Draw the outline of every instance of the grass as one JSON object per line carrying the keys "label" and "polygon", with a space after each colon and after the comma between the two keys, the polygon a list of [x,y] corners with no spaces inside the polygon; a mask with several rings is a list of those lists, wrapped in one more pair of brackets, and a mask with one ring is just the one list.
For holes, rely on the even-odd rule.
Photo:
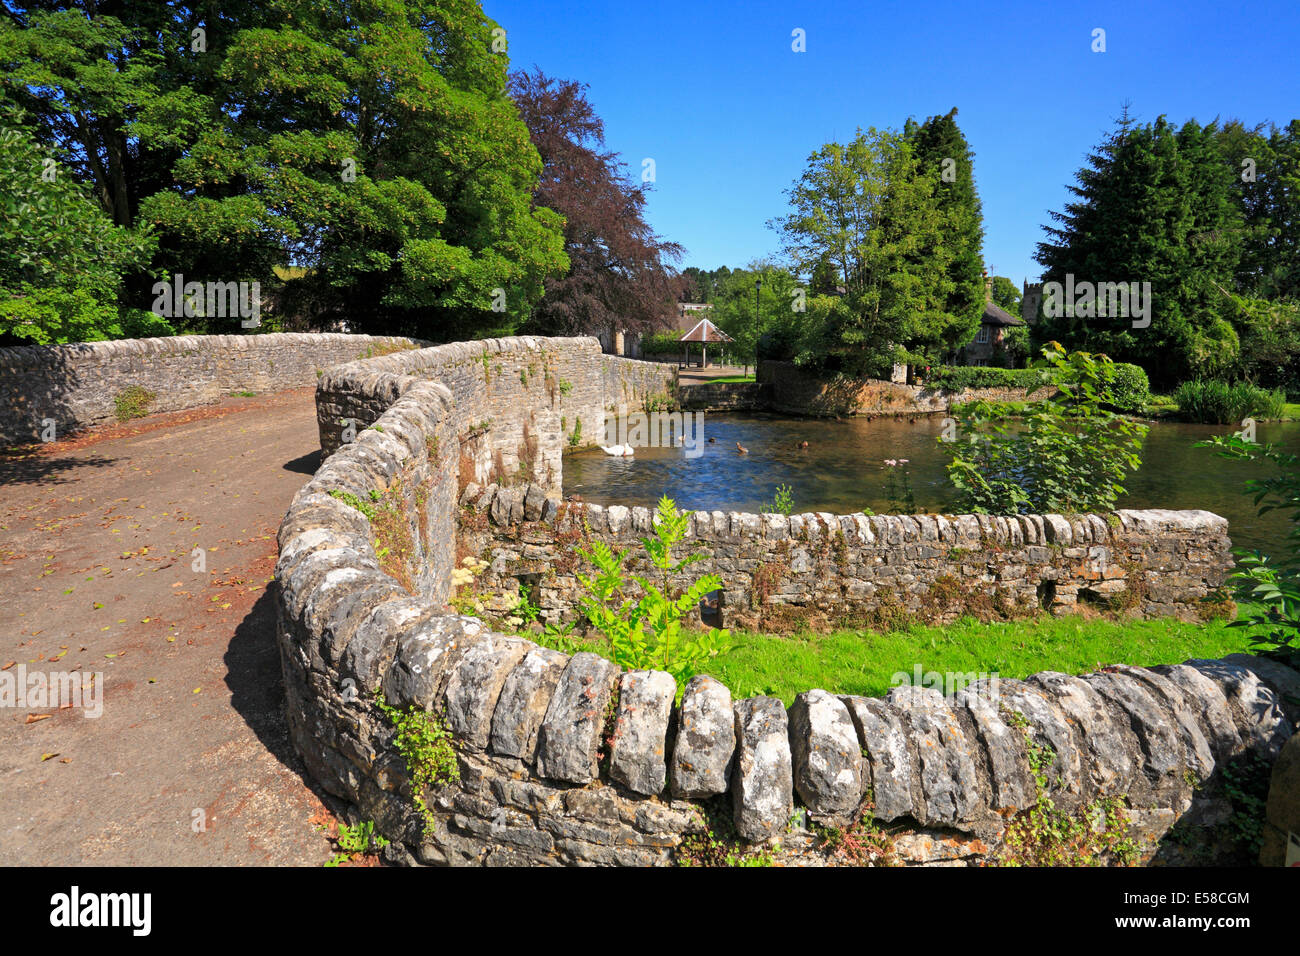
{"label": "grass", "polygon": [[[1249,650],[1249,629],[1228,627],[1228,622],[1189,623],[1170,619],[1083,619],[1077,616],[1051,617],[1046,615],[1022,621],[985,623],[966,618],[947,626],[915,626],[885,634],[861,630],[774,636],[734,632],[735,651],[713,662],[706,672],[727,684],[736,698],[761,695],[779,697],[788,707],[796,694],[815,688],[839,694],[882,696],[895,686],[894,674],[912,674],[919,663],[923,672],[985,673],[1003,678],[1023,678],[1046,669],[1081,675],[1112,664],[1154,665],[1180,663],[1190,658],[1214,658]],[[608,647],[603,638],[576,640],[577,648],[608,656]]]}
{"label": "grass", "polygon": [[709,384],[742,383],[751,383],[757,380],[755,375],[735,375],[731,376],[721,376],[707,380]]}

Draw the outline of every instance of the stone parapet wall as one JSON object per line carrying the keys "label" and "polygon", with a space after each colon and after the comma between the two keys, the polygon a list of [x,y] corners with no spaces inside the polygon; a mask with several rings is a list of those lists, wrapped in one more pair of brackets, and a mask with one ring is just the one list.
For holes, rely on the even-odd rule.
{"label": "stone parapet wall", "polygon": [[679,403],[684,410],[730,411],[766,409],[770,403],[767,386],[754,382],[740,383],[717,383],[686,386],[679,389]]}
{"label": "stone parapet wall", "polygon": [[[725,814],[742,845],[759,848],[772,861],[815,865],[839,860],[808,824],[847,825],[868,811],[890,827],[888,860],[906,863],[980,863],[1005,852],[1008,823],[1037,802],[1040,786],[1064,810],[1086,813],[1099,800],[1124,800],[1141,859],[1177,850],[1155,845],[1174,823],[1221,821],[1227,808],[1221,769],[1245,754],[1274,759],[1300,718],[1288,695],[1300,695],[1300,673],[1248,655],[1153,668],[1117,667],[1081,678],[1045,672],[1023,681],[980,682],[952,697],[922,688],[897,688],[882,700],[808,690],[787,707],[769,696],[737,700],[715,679],[697,676],[676,701],[672,677],[657,671],[624,672],[598,655],[562,653],[492,629],[447,607],[455,555],[461,418],[461,395],[441,381],[404,383],[388,409],[330,457],[296,497],[279,531],[278,628],[291,735],[310,772],[327,791],[351,802],[392,840],[390,859],[437,864],[642,865],[672,863]],[[1097,547],[1098,525],[1044,519],[1031,544],[1024,524],[917,523],[914,537],[905,518],[857,522],[844,535],[870,533],[910,561],[927,546]],[[427,790],[432,826],[415,810],[410,774],[374,696],[379,692],[390,705],[434,713],[454,735],[460,780]],[[1156,555],[1177,554],[1197,535],[1207,536],[1207,569],[1215,564],[1221,518],[1182,520],[1173,512],[1128,512],[1116,530],[1099,518],[1112,540],[1145,535]],[[500,495],[485,503],[512,524],[574,518],[538,484]],[[729,516],[707,516],[709,540],[768,540]],[[648,521],[630,509],[583,509],[594,533],[622,533],[609,523]],[[413,541],[395,570],[393,548],[375,549],[374,534],[396,541],[389,503]],[[593,410],[617,401],[618,374],[591,362],[613,393],[591,398]],[[1030,758],[1051,748],[1052,771],[1036,780]],[[800,529],[786,521],[786,539],[797,542]]]}
{"label": "stone parapet wall", "polygon": [[398,397],[419,381],[438,381],[455,396],[451,420],[465,460],[455,465],[463,483],[522,474],[558,495],[563,449],[597,444],[602,440],[605,415],[643,408],[649,400],[665,403],[671,398],[676,372],[668,367],[603,354],[595,337],[561,338],[518,337],[451,344],[385,356],[335,368],[322,376],[316,395],[322,451],[328,455],[340,446],[350,421],[354,432],[374,423]]}
{"label": "stone parapet wall", "polygon": [[117,420],[116,398],[126,389],[136,385],[154,394],[146,409],[149,413],[178,411],[220,401],[233,392],[250,391],[260,393],[315,384],[326,368],[390,349],[410,349],[416,345],[411,339],[327,333],[273,333],[254,335],[197,335],[56,345],[36,345],[0,349],[0,402],[6,410],[0,421],[0,442],[13,443],[40,438],[45,419],[53,420],[58,435]]}
{"label": "stone parapet wall", "polygon": [[[701,555],[674,586],[683,587],[700,575],[714,572],[722,578],[721,625],[767,631],[812,627],[888,625],[900,614],[938,622],[973,613],[1004,618],[1043,609],[1059,613],[1085,608],[1197,620],[1232,610],[1220,589],[1232,564],[1226,519],[1203,511],[1123,510],[1104,515],[1057,516],[767,514],[695,512],[679,552]],[[461,550],[489,563],[479,580],[489,611],[503,613],[493,596],[514,595],[526,584],[548,623],[574,620],[579,588],[572,548],[597,540],[631,552],[628,569],[639,570],[640,539],[651,532],[652,510],[567,501],[538,515],[524,515],[523,503],[529,489],[493,486],[462,489]]]}

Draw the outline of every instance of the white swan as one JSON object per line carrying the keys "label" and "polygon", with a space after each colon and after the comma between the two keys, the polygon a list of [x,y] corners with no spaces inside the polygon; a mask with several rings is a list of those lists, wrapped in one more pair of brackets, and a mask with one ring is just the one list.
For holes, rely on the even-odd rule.
{"label": "white swan", "polygon": [[620,445],[610,446],[599,446],[604,453],[613,456],[631,456],[635,453],[632,445]]}

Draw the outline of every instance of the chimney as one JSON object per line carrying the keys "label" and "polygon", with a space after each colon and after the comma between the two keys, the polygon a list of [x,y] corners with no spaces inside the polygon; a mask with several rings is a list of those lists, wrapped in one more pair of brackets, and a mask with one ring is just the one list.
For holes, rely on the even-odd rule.
{"label": "chimney", "polygon": [[986,304],[992,304],[992,278],[988,275],[987,270],[983,270],[982,272],[986,294]]}

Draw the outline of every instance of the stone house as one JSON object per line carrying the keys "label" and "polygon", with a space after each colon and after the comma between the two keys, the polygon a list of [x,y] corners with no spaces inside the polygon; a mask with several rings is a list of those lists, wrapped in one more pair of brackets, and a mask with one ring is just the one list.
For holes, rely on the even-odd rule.
{"label": "stone house", "polygon": [[992,279],[985,275],[986,301],[979,328],[973,339],[960,348],[958,355],[960,364],[975,366],[986,366],[991,364],[1003,340],[1006,330],[1010,327],[1026,325],[1024,319],[1014,316],[992,302]]}

